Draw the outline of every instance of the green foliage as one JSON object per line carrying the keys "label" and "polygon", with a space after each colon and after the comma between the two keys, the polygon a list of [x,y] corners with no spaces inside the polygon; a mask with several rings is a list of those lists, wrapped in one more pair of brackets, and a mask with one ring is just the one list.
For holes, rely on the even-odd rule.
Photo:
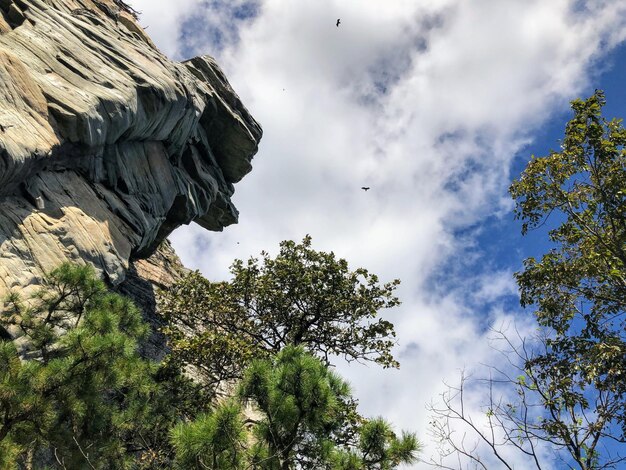
{"label": "green foliage", "polygon": [[[376,452],[358,446],[367,439],[370,423],[359,415],[346,383],[328,369],[329,355],[338,354],[350,360],[373,360],[385,366],[398,366],[391,354],[393,325],[376,317],[378,310],[399,304],[392,294],[398,281],[379,287],[377,278],[364,270],[350,271],[345,260],[336,260],[333,254],[313,252],[308,238],[300,245],[285,241],[277,258],[234,263],[231,283],[210,283],[196,273],[185,278],[164,300],[173,354],[158,366],[140,357],[138,347],[149,331],[131,300],[109,292],[90,267],[63,265],[49,274],[31,297],[24,299],[14,292],[6,300],[0,316],[0,333],[14,339],[0,341],[0,469],[40,467],[110,469],[205,468],[223,469],[326,468],[392,468],[398,462],[412,461],[417,445],[413,435],[397,439],[384,422],[384,439],[377,441]],[[235,379],[242,380],[237,398],[215,406],[214,395],[217,388],[225,394],[235,394]],[[388,467],[367,462],[368,455],[374,455]],[[323,358],[324,362],[304,352],[303,347]],[[249,420],[250,408],[259,419]],[[244,402],[251,406],[243,413]]]}
{"label": "green foliage", "polygon": [[360,429],[358,444],[351,449],[337,450],[331,458],[332,464],[330,468],[334,470],[387,470],[397,468],[400,464],[416,463],[416,454],[420,446],[414,434],[403,432],[401,438],[397,437],[388,424],[381,418],[377,418],[364,423]]}
{"label": "green foliage", "polygon": [[155,414],[167,407],[163,393],[167,387],[158,387],[155,381],[163,372],[137,354],[138,341],[146,337],[147,329],[136,307],[127,299],[109,292],[90,267],[63,265],[48,276],[32,297],[24,301],[16,293],[10,296],[0,317],[0,326],[21,335],[17,343],[13,341],[0,341],[0,468],[14,468],[17,462],[22,464],[33,459],[72,468],[126,468],[146,451],[153,451],[147,442],[168,444],[167,432],[176,418],[171,414]]}
{"label": "green foliage", "polygon": [[305,352],[302,347],[287,346],[273,358],[253,361],[246,370],[237,394],[243,404],[248,404],[249,430],[244,427],[243,411],[231,402],[220,405],[213,413],[190,423],[178,426],[172,436],[181,468],[243,469],[250,468],[261,470],[316,469],[342,470],[357,469],[392,469],[403,463],[415,462],[418,444],[414,435],[406,433],[399,439],[382,419],[363,422],[358,426],[358,442],[342,441],[336,433],[345,427],[342,402],[351,396],[348,385],[318,359]]}
{"label": "green foliage", "polygon": [[148,398],[149,410],[128,434],[127,439],[127,449],[131,450],[135,457],[136,467],[143,469],[150,469],[171,468],[174,455],[174,450],[170,442],[170,430],[182,420],[189,420],[210,409],[210,404],[204,398],[202,391],[203,385],[195,382],[172,364],[166,361],[160,364],[153,375],[154,387]]}
{"label": "green foliage", "polygon": [[548,412],[542,426],[546,434],[572,452],[584,468],[598,468],[596,451],[598,439],[620,439],[614,432],[614,425],[622,424],[622,439],[626,436],[626,272],[626,133],[621,120],[606,120],[600,116],[605,96],[598,90],[591,98],[572,102],[575,116],[567,125],[560,152],[551,152],[548,156],[532,159],[520,179],[512,184],[511,193],[516,202],[516,214],[523,222],[522,233],[543,225],[549,216],[556,217],[558,224],[548,234],[555,247],[538,260],[531,258],[524,261],[524,270],[516,275],[524,306],[535,305],[538,322],[548,331],[545,350],[529,360],[526,366],[531,384],[541,394],[542,402]]}
{"label": "green foliage", "polygon": [[150,384],[148,380],[150,365],[141,360],[136,353],[137,340],[145,335],[146,329],[136,308],[126,299],[107,293],[102,283],[95,278],[91,269],[85,267],[75,268],[65,265],[50,274],[44,285],[27,304],[16,295],[11,296],[0,320],[3,327],[18,329],[26,348],[25,355],[29,360],[22,361],[14,342],[0,342],[0,394],[1,398],[0,441],[12,442],[32,453],[45,449],[53,449],[60,460],[70,466],[84,465],[87,459],[97,461],[105,455],[116,465],[124,466],[125,459],[120,436],[145,411],[144,396],[149,392]]}
{"label": "green foliage", "polygon": [[342,400],[348,397],[350,392],[348,385],[336,374],[331,371],[317,359],[305,353],[302,348],[287,347],[272,360],[254,361],[246,371],[239,390],[239,396],[257,406],[264,416],[256,425],[254,433],[257,440],[267,445],[266,453],[273,457],[266,463],[265,468],[283,468],[285,462],[298,463],[306,468],[312,468],[317,459],[320,450],[325,451],[329,446],[333,432],[341,428],[342,423],[336,419],[340,412]]}
{"label": "green foliage", "polygon": [[260,259],[252,258],[246,263],[237,259],[231,267],[232,280],[228,282],[210,282],[197,273],[190,274],[160,297],[160,308],[170,324],[165,331],[169,338],[174,359],[193,365],[208,383],[218,384],[241,377],[242,371],[253,358],[266,357],[277,353],[288,344],[299,345],[326,361],[333,355],[342,356],[348,360],[371,360],[385,367],[399,367],[391,353],[395,334],[392,323],[377,317],[379,310],[396,306],[400,303],[393,293],[400,281],[380,285],[377,277],[364,269],[350,270],[345,259],[336,259],[335,254],[314,251],[309,236],[300,244],[290,241],[281,242],[279,254],[274,258],[263,252]]}
{"label": "green foliage", "polygon": [[172,436],[177,452],[176,465],[181,469],[208,468],[219,470],[233,470],[244,468],[245,458],[246,435],[242,413],[240,405],[234,402],[226,402],[210,413],[201,415],[194,421],[189,424],[180,424],[173,429]]}

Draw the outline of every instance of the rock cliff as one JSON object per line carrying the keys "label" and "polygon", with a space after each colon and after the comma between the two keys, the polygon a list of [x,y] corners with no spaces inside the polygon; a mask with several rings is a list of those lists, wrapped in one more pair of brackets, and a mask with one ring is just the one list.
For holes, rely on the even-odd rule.
{"label": "rock cliff", "polygon": [[155,256],[148,262],[139,261],[150,256],[170,232],[180,225],[195,222],[208,229],[217,231],[237,221],[238,213],[231,201],[235,183],[251,170],[251,162],[262,133],[212,58],[200,57],[181,63],[172,62],[159,52],[137,22],[132,10],[119,0],[0,0],[0,297],[12,289],[35,285],[43,273],[66,261],[92,263],[110,283],[123,291],[147,277],[157,284],[166,276],[173,258]]}
{"label": "rock cliff", "polygon": [[123,295],[130,297],[143,313],[145,320],[150,324],[151,333],[147,341],[141,345],[143,355],[156,360],[161,359],[166,352],[166,340],[160,330],[165,325],[161,316],[157,315],[157,289],[167,289],[189,271],[183,266],[167,239],[165,240],[149,258],[132,260],[126,274],[124,281],[115,286],[115,291]]}

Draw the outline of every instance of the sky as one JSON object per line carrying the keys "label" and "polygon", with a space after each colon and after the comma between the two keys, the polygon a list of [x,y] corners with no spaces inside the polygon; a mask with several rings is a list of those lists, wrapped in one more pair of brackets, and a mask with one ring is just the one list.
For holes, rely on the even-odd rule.
{"label": "sky", "polygon": [[383,370],[373,365],[338,365],[339,372],[352,384],[365,416],[383,415],[398,429],[414,430],[425,444],[424,459],[434,450],[428,440],[428,404],[444,390],[443,380],[454,383],[462,369],[471,371],[498,360],[490,344],[490,328],[515,324],[523,332],[533,333],[532,312],[520,310],[513,274],[524,258],[547,249],[541,233],[522,238],[507,189],[533,154],[540,156],[557,147],[570,114],[569,101],[590,95],[596,87],[607,91],[607,116],[626,116],[626,0],[297,0],[132,0],[144,27],[164,53],[176,61],[207,54],[216,58],[232,85],[265,131],[250,174],[237,184],[233,200],[240,212],[239,224],[214,234],[194,225],[178,228],[169,238],[185,264],[213,280],[229,279],[228,268],[234,258],[246,259],[265,250],[276,254],[280,240],[299,240],[310,233],[315,249],[334,252],[355,267],[365,267],[385,281],[400,278],[401,307],[383,313],[397,327],[400,370]]}

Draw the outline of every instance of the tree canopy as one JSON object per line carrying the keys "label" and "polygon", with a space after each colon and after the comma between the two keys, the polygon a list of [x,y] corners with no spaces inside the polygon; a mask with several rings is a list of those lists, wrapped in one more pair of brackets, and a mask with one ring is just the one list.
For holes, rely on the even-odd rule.
{"label": "tree canopy", "polygon": [[103,468],[98,462],[106,458],[113,467],[122,468],[129,459],[125,447],[125,437],[137,420],[142,420],[148,410],[147,405],[152,385],[150,377],[152,366],[137,354],[137,342],[148,332],[139,312],[129,300],[108,292],[102,282],[97,280],[91,268],[62,265],[45,279],[44,284],[28,302],[23,302],[17,294],[12,294],[0,318],[0,323],[4,328],[15,327],[21,332],[27,360],[21,358],[14,341],[0,341],[0,448],[23,463],[45,455],[70,468],[83,468],[89,461]]}
{"label": "tree canopy", "polygon": [[[597,90],[589,99],[572,101],[574,116],[567,124],[560,151],[553,151],[543,157],[533,157],[519,179],[513,182],[510,191],[516,203],[515,214],[522,222],[522,234],[546,226],[551,248],[538,260],[532,257],[524,260],[524,269],[516,275],[523,307],[533,308],[541,332],[534,338],[511,337],[501,331],[497,336],[504,342],[512,370],[492,368],[490,377],[483,382],[489,387],[483,410],[487,418],[469,416],[463,407],[469,381],[464,376],[459,387],[451,387],[442,397],[442,403],[433,407],[435,433],[448,449],[443,455],[465,456],[472,465],[486,468],[477,448],[455,438],[453,422],[463,422],[506,468],[513,468],[507,455],[516,450],[535,468],[549,465],[542,450],[547,446],[561,465],[582,470],[617,468],[625,462],[626,424],[626,219],[626,132],[620,119],[607,120],[602,117],[604,94]],[[495,392],[504,388],[505,398],[499,398]]]}
{"label": "tree canopy", "polygon": [[351,271],[345,259],[337,259],[333,253],[320,252],[311,248],[311,238],[307,236],[300,244],[290,241],[281,242],[278,256],[273,258],[264,251],[259,258],[250,258],[246,263],[236,259],[231,268],[232,279],[227,282],[211,282],[196,272],[188,275],[160,297],[159,307],[170,324],[166,330],[174,358],[195,366],[207,382],[218,384],[241,377],[244,368],[253,358],[274,356],[287,345],[302,345],[305,349],[328,363],[332,356],[341,356],[350,361],[373,361],[385,367],[399,367],[390,350],[395,345],[393,323],[378,317],[380,310],[397,306],[400,302],[393,294],[399,280],[380,285],[377,276],[361,268]]}
{"label": "tree canopy", "polygon": [[164,468],[174,455],[169,440],[169,431],[179,419],[190,418],[207,409],[200,401],[190,399],[199,387],[177,370],[168,366],[154,364],[139,355],[139,345],[149,331],[139,311],[129,299],[110,292],[91,267],[65,264],[50,273],[32,296],[24,300],[16,292],[9,296],[0,315],[0,326],[19,335],[18,340],[0,340],[0,469],[13,469],[22,466],[70,468]]}
{"label": "tree canopy", "polygon": [[[109,291],[91,267],[63,265],[49,274],[29,299],[14,292],[5,300],[0,321],[0,401],[0,469],[45,467],[108,469],[128,468],[151,469],[165,468],[266,469],[325,468],[338,470],[395,468],[399,463],[413,461],[419,444],[411,433],[397,437],[382,419],[367,420],[360,416],[346,382],[328,369],[331,354],[341,354],[353,360],[374,360],[386,366],[397,365],[390,354],[392,324],[376,318],[377,310],[398,304],[392,293],[397,281],[381,286],[366,270],[349,271],[346,261],[310,249],[310,238],[301,245],[285,241],[276,260],[264,254],[262,266],[254,258],[246,265],[237,260],[233,266],[235,280],[231,283],[210,283],[196,273],[183,280],[164,303],[170,322],[167,330],[173,351],[160,365],[141,357],[139,346],[150,330],[131,300]],[[198,370],[214,372],[228,387],[222,388],[228,399],[215,400],[215,377],[209,373],[197,374]]]}
{"label": "tree canopy", "polygon": [[[398,438],[383,419],[365,420],[360,423],[354,440],[342,440],[337,433],[344,427],[342,402],[351,395],[349,386],[318,359],[305,352],[302,347],[287,346],[273,358],[253,361],[246,370],[237,393],[240,403],[229,401],[217,407],[211,414],[199,417],[196,421],[180,425],[173,431],[173,440],[177,451],[178,465],[182,468],[207,468],[225,470],[253,469],[264,470],[319,469],[339,470],[392,469],[403,463],[414,463],[419,446],[414,435],[407,433]],[[241,408],[242,403],[251,404],[246,421]]]}
{"label": "tree canopy", "polygon": [[[352,445],[353,453],[339,453],[333,446],[333,455],[344,460],[345,468],[392,468],[388,445],[397,450],[401,440],[379,442],[378,455],[386,464],[378,467],[373,463],[368,467],[357,459],[359,435],[368,430],[377,429],[386,436],[391,436],[388,425],[381,420],[368,421],[357,413],[357,404],[344,383],[327,369],[334,357],[340,356],[349,361],[371,361],[386,367],[399,367],[391,352],[395,334],[392,323],[378,317],[379,311],[400,304],[393,293],[400,281],[396,280],[381,285],[377,276],[362,268],[350,270],[347,261],[311,248],[311,238],[307,236],[302,242],[283,241],[275,258],[263,251],[260,258],[250,258],[246,263],[236,259],[231,268],[232,279],[227,282],[211,282],[197,273],[190,273],[173,287],[160,295],[159,306],[167,321],[166,333],[172,352],[169,361],[189,368],[207,384],[205,391],[208,400],[215,401],[216,396],[230,396],[237,382],[259,410],[283,428],[266,428],[260,423],[255,427],[254,438],[266,445],[254,448],[267,459],[267,464],[257,468],[291,468],[296,462],[303,468],[325,468],[329,465],[328,454],[331,445]],[[306,395],[299,396],[297,402],[306,408],[299,412],[283,409],[294,400],[288,396],[297,392],[276,391],[277,380],[270,371],[287,369],[286,357],[295,362],[289,368],[300,367],[303,372],[289,382],[304,394],[302,387],[323,386],[310,397],[321,407],[322,395],[332,403],[329,409],[316,412],[302,403]],[[236,427],[237,420],[230,407],[206,416],[190,428],[181,426],[179,436],[198,436],[198,429],[214,429],[218,422]],[[217,456],[215,452],[221,445],[211,445],[202,462],[225,458],[237,465],[255,460],[230,447]],[[266,381],[262,392],[251,385],[262,379]],[[180,448],[183,456],[189,456],[194,445]],[[290,423],[289,412],[301,417]],[[416,442],[413,436],[403,443]],[[260,438],[262,428],[269,433]],[[311,379],[305,374],[316,370]],[[371,449],[368,459],[376,453]],[[198,464],[197,455],[191,459]],[[285,451],[292,444],[293,451]],[[277,399],[282,392],[284,400]]]}
{"label": "tree canopy", "polygon": [[[620,119],[606,120],[600,114],[605,101],[601,90],[588,99],[575,101],[571,104],[576,116],[567,124],[561,151],[531,161],[519,180],[511,185],[511,193],[516,201],[516,214],[523,222],[523,232],[538,226],[551,214],[560,216],[559,224],[549,232],[549,239],[555,246],[539,260],[528,258],[524,263],[524,270],[517,274],[522,306],[536,306],[535,314],[540,324],[550,330],[546,351],[529,362],[528,367],[545,385],[548,400],[562,402],[565,408],[578,408],[578,414],[593,408],[597,415],[581,425],[580,431],[595,437],[607,437],[613,425],[619,423],[622,428],[622,440],[626,431],[626,152],[626,132]],[[562,433],[557,419],[546,419],[545,426],[566,442],[570,431]],[[591,454],[586,457],[588,466],[595,457]]]}

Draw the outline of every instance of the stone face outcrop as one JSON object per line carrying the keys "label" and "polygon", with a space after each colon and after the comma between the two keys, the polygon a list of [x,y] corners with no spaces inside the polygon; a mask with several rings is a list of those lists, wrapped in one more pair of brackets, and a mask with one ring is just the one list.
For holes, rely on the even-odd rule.
{"label": "stone face outcrop", "polygon": [[[251,170],[251,162],[261,136],[261,128],[249,114],[212,58],[202,56],[183,63],[172,62],[158,51],[136,21],[132,13],[120,0],[0,0],[0,297],[11,289],[36,284],[42,273],[65,261],[90,262],[114,285],[121,283],[133,261],[148,257],[174,228],[193,221],[210,230],[218,230],[237,221],[238,214],[230,199],[236,183]],[[135,273],[140,264],[132,264]]]}

